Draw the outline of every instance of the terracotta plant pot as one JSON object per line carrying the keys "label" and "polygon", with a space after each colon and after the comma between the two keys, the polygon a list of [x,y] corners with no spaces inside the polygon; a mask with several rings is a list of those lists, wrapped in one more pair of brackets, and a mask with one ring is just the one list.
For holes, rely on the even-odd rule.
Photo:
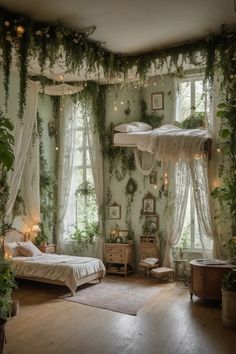
{"label": "terracotta plant pot", "polygon": [[233,328],[231,329],[236,329],[236,292],[234,291],[229,291],[222,288],[222,319],[224,327]]}
{"label": "terracotta plant pot", "polygon": [[6,339],[5,338],[5,328],[7,320],[0,317],[0,354],[4,353],[3,352]]}

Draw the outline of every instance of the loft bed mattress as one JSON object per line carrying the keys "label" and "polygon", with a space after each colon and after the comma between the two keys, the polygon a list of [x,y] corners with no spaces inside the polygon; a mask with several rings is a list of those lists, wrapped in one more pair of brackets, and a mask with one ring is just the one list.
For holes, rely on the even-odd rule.
{"label": "loft bed mattress", "polygon": [[208,152],[210,157],[211,140],[208,131],[204,129],[184,129],[168,124],[149,131],[126,133],[115,133],[113,138],[114,146],[127,147],[136,147],[138,150],[147,152],[154,155],[157,158],[161,159],[177,157],[181,158],[193,156],[194,154]]}
{"label": "loft bed mattress", "polygon": [[152,131],[152,130],[150,131],[137,132],[123,133],[115,133],[113,137],[113,140],[114,146],[129,147],[137,147],[137,145],[144,135],[148,135],[149,136]]}
{"label": "loft bed mattress", "polygon": [[47,253],[39,256],[29,257],[13,257],[12,259],[13,269],[16,277],[21,278],[43,279],[47,282],[57,282],[65,284],[70,289],[73,294],[77,286],[81,284],[81,279],[91,276],[91,275],[99,273],[101,278],[105,276],[105,267],[102,261],[96,258],[61,255]]}

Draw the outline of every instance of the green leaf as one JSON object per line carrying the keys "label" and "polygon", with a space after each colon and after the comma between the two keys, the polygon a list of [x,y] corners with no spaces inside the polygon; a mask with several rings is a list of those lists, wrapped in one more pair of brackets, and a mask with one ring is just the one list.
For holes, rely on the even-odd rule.
{"label": "green leaf", "polygon": [[226,129],[222,129],[219,134],[221,138],[222,137],[223,139],[227,139],[225,138],[229,137],[230,133],[230,130],[225,128]]}

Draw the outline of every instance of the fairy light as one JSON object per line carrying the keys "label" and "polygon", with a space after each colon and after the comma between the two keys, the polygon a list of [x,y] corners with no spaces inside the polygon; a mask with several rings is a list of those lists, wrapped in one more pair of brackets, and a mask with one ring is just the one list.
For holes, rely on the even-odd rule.
{"label": "fairy light", "polygon": [[16,30],[18,37],[22,37],[23,33],[24,35],[25,29],[23,26],[18,26],[16,29]]}
{"label": "fairy light", "polygon": [[60,80],[64,80],[64,75],[62,74],[60,74],[59,77]]}
{"label": "fairy light", "polygon": [[221,151],[220,147],[216,147],[218,148],[216,149],[219,154]]}
{"label": "fairy light", "polygon": [[121,99],[121,105],[125,104],[124,103],[123,99],[122,101]]}
{"label": "fairy light", "polygon": [[55,149],[57,152],[59,150],[58,146],[56,146]]}
{"label": "fairy light", "polygon": [[155,183],[154,188],[155,189],[157,189],[157,185]]}

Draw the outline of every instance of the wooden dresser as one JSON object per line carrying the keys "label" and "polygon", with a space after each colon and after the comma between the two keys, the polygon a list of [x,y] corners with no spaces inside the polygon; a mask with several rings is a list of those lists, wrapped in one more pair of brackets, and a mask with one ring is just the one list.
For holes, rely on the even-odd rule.
{"label": "wooden dresser", "polygon": [[132,273],[134,268],[134,243],[126,244],[105,243],[105,257],[107,269],[107,273],[112,273],[121,274],[125,276],[127,276],[127,274]]}
{"label": "wooden dresser", "polygon": [[204,299],[213,299],[221,301],[221,286],[223,275],[231,270],[232,265],[228,264],[224,265],[205,265],[195,260],[190,262],[190,292],[191,300],[193,295],[195,295]]}

